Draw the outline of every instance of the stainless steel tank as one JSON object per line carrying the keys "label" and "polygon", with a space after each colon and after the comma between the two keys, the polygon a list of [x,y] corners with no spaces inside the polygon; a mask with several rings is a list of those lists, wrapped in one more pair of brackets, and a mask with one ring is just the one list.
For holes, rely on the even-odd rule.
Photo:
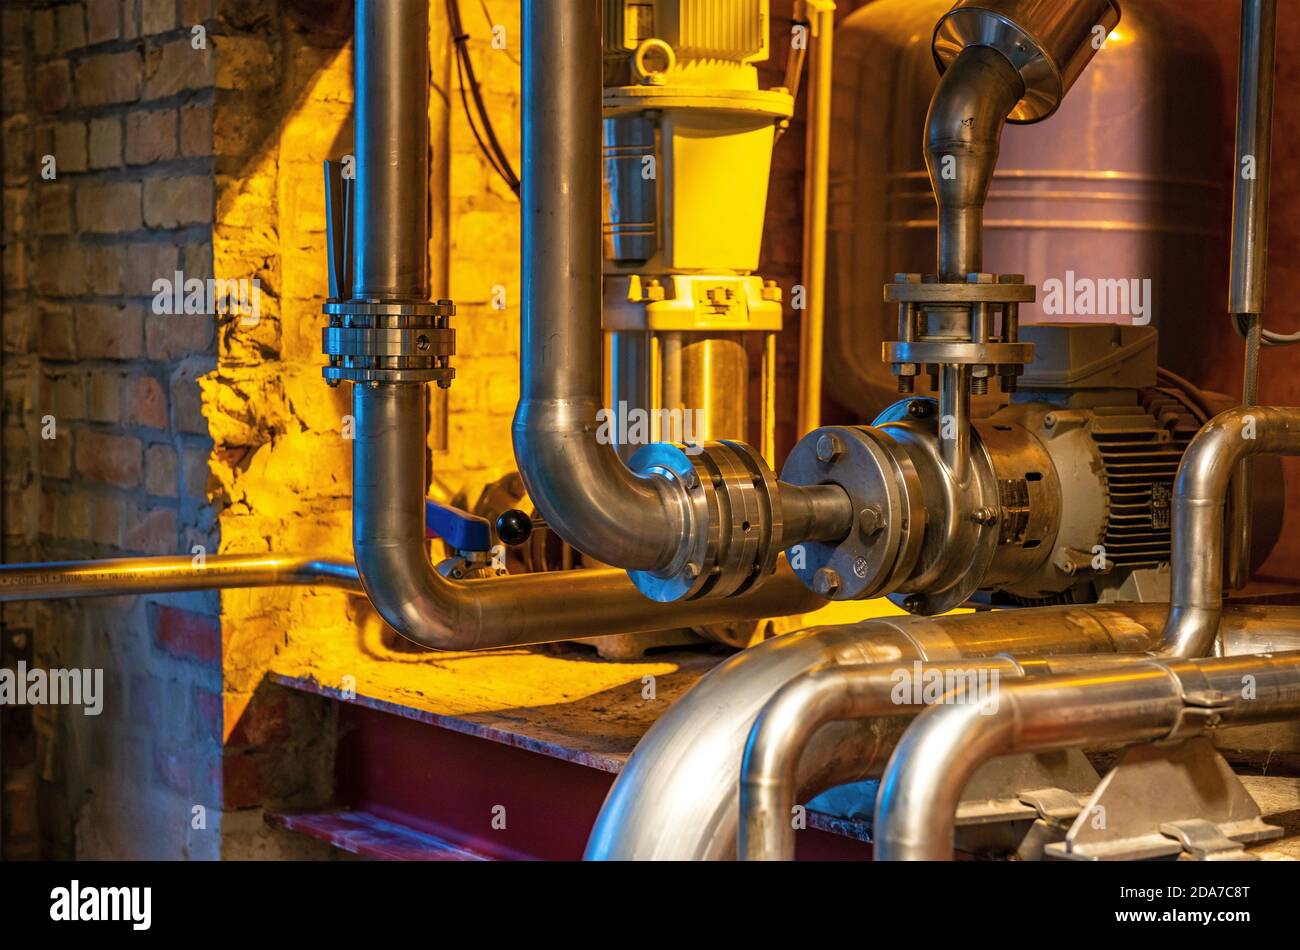
{"label": "stainless steel tank", "polygon": [[[1203,12],[1166,0],[1124,0],[1122,21],[1054,116],[1033,126],[1007,126],[985,216],[985,270],[1025,275],[1043,298],[1047,280],[1151,280],[1149,318],[1158,327],[1206,325],[1203,321],[1222,319],[1231,167],[1222,164],[1220,143],[1231,140],[1231,118],[1222,110],[1223,90],[1236,65],[1223,62],[1206,36]],[[936,214],[922,148],[925,116],[939,77],[931,47],[935,25],[952,6],[951,0],[877,0],[847,17],[836,36],[826,360],[827,395],[855,419],[867,418],[897,399],[895,381],[880,361],[881,343],[892,332],[897,313],[882,302],[882,285],[901,272],[935,272]],[[1021,308],[1022,322],[1143,322],[1132,314],[1045,313],[1041,304]],[[1187,343],[1161,346],[1162,365],[1185,372]]]}

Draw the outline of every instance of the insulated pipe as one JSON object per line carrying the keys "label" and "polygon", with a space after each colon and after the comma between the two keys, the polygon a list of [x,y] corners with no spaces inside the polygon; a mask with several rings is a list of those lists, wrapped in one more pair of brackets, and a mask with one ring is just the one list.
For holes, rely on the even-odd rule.
{"label": "insulated pipe", "polygon": [[[875,857],[879,860],[952,860],[956,811],[963,789],[981,765],[1000,756],[1102,744],[1129,743],[1196,736],[1213,727],[1269,722],[1300,715],[1300,652],[1268,656],[1152,661],[1109,672],[1105,675],[1053,676],[1007,683],[992,697],[977,703],[938,703],[921,712],[898,745],[882,779],[875,814]],[[1255,688],[1252,699],[1242,699],[1242,683],[1250,676]],[[1224,698],[1207,710],[1204,696]]]}
{"label": "insulated pipe", "polygon": [[983,245],[982,238],[984,206],[999,156],[1001,135],[1009,114],[1025,95],[1025,81],[1004,55],[987,46],[970,46],[964,49],[944,74],[932,100],[926,122],[926,162],[938,208],[939,232],[938,271],[940,282],[964,282],[969,274],[983,271]]}
{"label": "insulated pipe", "polygon": [[254,588],[276,586],[307,586],[334,587],[362,594],[362,588],[355,565],[342,561],[295,556],[229,554],[208,556],[199,561],[189,556],[142,557],[63,562],[0,565],[0,603],[32,600],[151,594],[216,589]]}
{"label": "insulated pipe", "polygon": [[1211,419],[1191,441],[1180,465],[1175,485],[1171,550],[1172,572],[1171,605],[1159,652],[1161,656],[1188,658],[1206,656],[1213,647],[1222,609],[1225,502],[1232,477],[1240,461],[1256,455],[1300,455],[1300,409],[1271,407],[1241,407],[1228,410]]}
{"label": "insulated pipe", "polygon": [[[548,526],[563,539],[592,558],[632,571],[659,572],[671,568],[684,544],[693,543],[687,490],[678,480],[634,474],[622,461],[613,445],[599,442],[603,387],[601,202],[602,198],[602,3],[525,0],[522,13],[522,90],[523,118],[521,394],[513,428],[515,453],[528,494]],[[792,502],[790,506],[830,513],[839,521],[811,526],[812,533],[844,536],[853,524],[850,506]],[[809,539],[787,528],[780,541],[783,549]],[[807,489],[780,484],[781,498],[808,494]]]}

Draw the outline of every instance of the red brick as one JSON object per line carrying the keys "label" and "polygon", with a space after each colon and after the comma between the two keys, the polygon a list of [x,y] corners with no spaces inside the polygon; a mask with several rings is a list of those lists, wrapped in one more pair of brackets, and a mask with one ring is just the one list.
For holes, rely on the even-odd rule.
{"label": "red brick", "polygon": [[85,171],[87,167],[87,128],[85,122],[76,121],[60,123],[54,127],[54,153],[58,171],[74,172]]}
{"label": "red brick", "polygon": [[36,230],[39,235],[68,235],[74,232],[72,201],[73,190],[71,185],[51,181],[45,183],[36,190]]}
{"label": "red brick", "polygon": [[128,114],[126,122],[126,163],[135,165],[147,164],[176,157],[178,144],[178,117],[176,109],[142,112],[138,111]]}
{"label": "red brick", "polygon": [[209,465],[210,453],[205,450],[186,448],[183,452],[183,489],[186,497],[190,498],[201,499],[206,496],[210,472]]}
{"label": "red brick", "polygon": [[131,424],[166,430],[168,426],[168,411],[166,394],[160,382],[152,377],[142,376],[131,380],[128,386],[126,401],[127,419]]}
{"label": "red brick", "polygon": [[153,619],[154,644],[161,650],[175,657],[206,665],[214,665],[221,661],[221,629],[217,618],[166,605],[157,605]]}
{"label": "red brick", "polygon": [[291,735],[288,698],[277,691],[269,696],[257,694],[245,705],[237,720],[232,726],[226,741],[228,746],[235,747],[261,746],[286,739]]}
{"label": "red brick", "polygon": [[77,471],[89,479],[122,488],[137,488],[141,483],[143,471],[141,442],[137,438],[86,431],[77,433],[75,454]]}
{"label": "red brick", "polygon": [[90,56],[76,67],[75,78],[78,105],[92,107],[134,101],[140,97],[141,87],[141,58],[139,52],[132,50],[119,53],[104,53]]}
{"label": "red brick", "polygon": [[218,766],[209,750],[195,748],[189,745],[174,749],[166,749],[154,746],[154,767],[156,776],[161,783],[181,795],[207,802],[219,792],[220,787]]}
{"label": "red brick", "polygon": [[203,412],[202,396],[196,378],[204,372],[195,361],[187,361],[173,373],[170,383],[170,396],[174,419],[174,427],[177,432],[205,435],[209,432]]}
{"label": "red brick", "polygon": [[123,519],[121,499],[113,496],[97,495],[91,501],[92,533],[92,540],[98,544],[120,548],[121,536],[121,527]]}
{"label": "red brick", "polygon": [[224,701],[222,694],[199,687],[193,687],[191,706],[194,711],[194,736],[201,741],[210,741],[220,744],[223,740],[223,723]]}
{"label": "red brick", "polygon": [[259,805],[264,799],[261,778],[261,762],[263,757],[254,753],[228,753],[223,757],[222,778],[223,806],[230,809],[247,808]]}
{"label": "red brick", "polygon": [[177,518],[175,510],[168,508],[154,508],[135,520],[128,528],[124,540],[124,548],[144,554],[158,556],[178,553],[178,537]]}
{"label": "red brick", "polygon": [[68,478],[72,473],[71,455],[71,435],[65,434],[62,438],[48,439],[41,439],[39,451],[40,459],[40,471],[43,476],[55,478]]}
{"label": "red brick", "polygon": [[141,29],[144,35],[152,35],[166,32],[176,27],[176,0],[140,0]]}

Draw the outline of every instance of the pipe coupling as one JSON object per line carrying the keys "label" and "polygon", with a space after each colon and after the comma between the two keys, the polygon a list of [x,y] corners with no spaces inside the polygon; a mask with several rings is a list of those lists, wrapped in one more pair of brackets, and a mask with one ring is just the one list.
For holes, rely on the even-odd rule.
{"label": "pipe coupling", "polygon": [[660,571],[629,571],[630,578],[644,595],[658,602],[735,596],[746,591],[775,571],[784,531],[777,479],[758,453],[744,443],[725,441],[688,446],[660,443],[646,445],[633,456],[629,467],[639,475],[664,481],[673,489],[665,494],[679,507],[683,529],[681,541],[670,564]]}
{"label": "pipe coupling", "polygon": [[1025,124],[1044,120],[1055,112],[1068,91],[1120,21],[1119,5],[1113,0],[1073,0],[1063,3],[1045,3],[1040,0],[961,0],[937,23],[932,48],[941,73],[945,71],[968,46],[991,47],[1005,56],[1026,84],[1024,94],[1009,115],[1010,121]]}
{"label": "pipe coupling", "polygon": [[455,353],[455,330],[450,327],[450,320],[457,310],[450,299],[433,302],[353,300],[327,302],[322,309],[329,318],[328,326],[323,330],[323,352],[329,361],[322,374],[332,387],[342,381],[358,383],[436,383],[442,388],[448,388],[456,374],[449,361]]}

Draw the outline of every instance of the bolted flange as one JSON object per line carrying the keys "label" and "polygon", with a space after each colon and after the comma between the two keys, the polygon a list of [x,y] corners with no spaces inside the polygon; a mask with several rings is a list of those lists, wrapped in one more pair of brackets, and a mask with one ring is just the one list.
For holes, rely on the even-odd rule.
{"label": "bolted flange", "polygon": [[323,331],[323,352],[329,362],[323,369],[323,377],[333,385],[340,381],[375,384],[437,382],[442,389],[449,387],[456,374],[449,361],[455,352],[455,331],[449,325],[457,309],[449,299],[435,302],[385,302],[354,300],[326,302],[322,310],[330,319]]}

